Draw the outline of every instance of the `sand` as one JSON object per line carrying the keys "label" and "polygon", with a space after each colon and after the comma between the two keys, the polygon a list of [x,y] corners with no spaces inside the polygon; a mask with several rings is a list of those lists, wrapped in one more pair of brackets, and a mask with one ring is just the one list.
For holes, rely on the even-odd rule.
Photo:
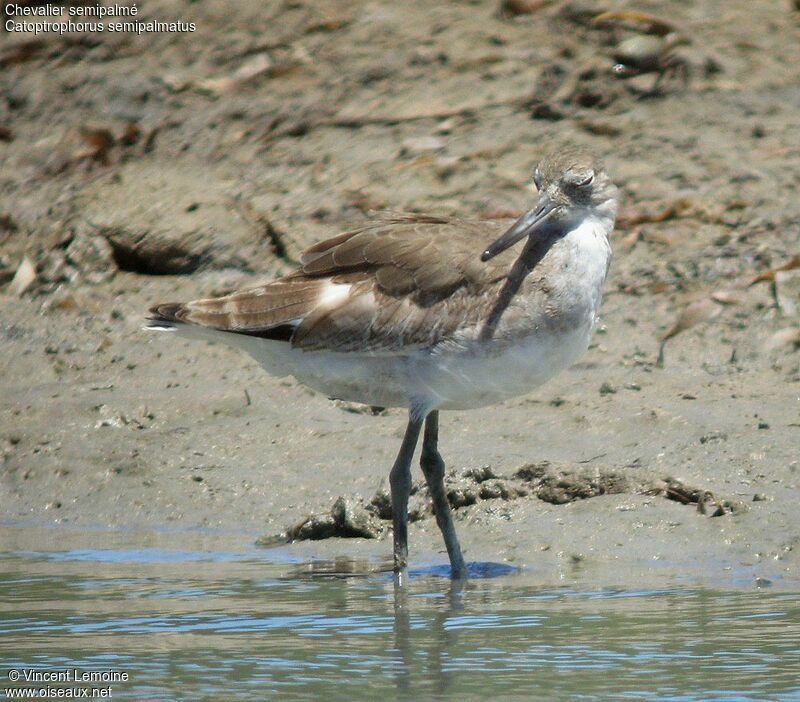
{"label": "sand", "polygon": [[[247,548],[261,536],[271,543],[311,515],[327,515],[339,496],[357,507],[388,487],[387,475],[406,423],[402,410],[377,413],[330,401],[289,380],[269,378],[250,358],[226,347],[142,332],[144,312],[155,302],[217,294],[289,272],[303,247],[365,221],[378,208],[484,218],[519,214],[534,201],[525,183],[542,152],[567,143],[590,147],[604,158],[624,197],[599,331],[583,361],[528,396],[484,410],[441,415],[441,446],[456,490],[472,492],[455,516],[467,559],[516,565],[545,583],[578,577],[602,587],[693,581],[717,586],[798,588],[800,384],[798,271],[773,272],[800,253],[800,93],[795,66],[800,65],[800,16],[789,2],[621,3],[673,21],[692,42],[677,49],[692,71],[687,85],[667,75],[660,94],[648,95],[655,74],[620,81],[611,74],[613,47],[632,32],[586,26],[601,4],[546,2],[532,13],[503,19],[495,2],[422,3],[181,3],[153,0],[145,18],[195,21],[195,33],[104,34],[60,39],[6,34],[0,40],[0,503],[4,524],[52,534],[51,549],[79,530],[235,534]],[[290,545],[298,557],[385,559],[391,551],[390,533],[379,520],[379,538],[329,538]],[[446,558],[421,486],[410,534],[412,562],[445,563]],[[546,486],[512,476],[531,464],[548,477]],[[659,356],[660,342],[690,304],[690,310]],[[475,480],[487,466],[496,479]]]}

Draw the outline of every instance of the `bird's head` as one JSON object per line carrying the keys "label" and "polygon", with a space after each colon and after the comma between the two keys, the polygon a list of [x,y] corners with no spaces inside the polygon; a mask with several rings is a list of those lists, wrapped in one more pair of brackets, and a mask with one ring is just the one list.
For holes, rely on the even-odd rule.
{"label": "bird's head", "polygon": [[535,207],[524,214],[500,237],[485,250],[481,257],[482,261],[487,261],[515,244],[526,236],[533,239],[548,239],[562,236],[588,218],[593,218],[610,230],[613,226],[618,204],[618,190],[608,176],[602,164],[583,150],[562,150],[543,158],[534,170],[533,181],[540,197]]}

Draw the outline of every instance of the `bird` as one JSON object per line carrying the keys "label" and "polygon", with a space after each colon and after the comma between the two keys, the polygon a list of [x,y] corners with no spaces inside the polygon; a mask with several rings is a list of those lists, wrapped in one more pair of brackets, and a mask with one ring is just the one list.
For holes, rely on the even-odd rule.
{"label": "bird", "polygon": [[609,238],[615,224],[619,194],[601,161],[583,149],[561,148],[541,158],[533,173],[538,202],[516,220],[474,220],[418,214],[384,213],[364,225],[315,244],[301,254],[298,269],[284,277],[219,297],[157,304],[149,309],[148,328],[207,340],[224,341],[251,354],[268,373],[278,377],[293,376],[297,381],[330,397],[375,406],[405,408],[408,414],[405,432],[389,476],[395,574],[408,573],[408,501],[412,483],[411,464],[422,434],[420,465],[429,488],[436,520],[445,544],[452,579],[466,579],[467,570],[444,485],[445,463],[438,449],[439,411],[483,408],[529,392],[577,360],[589,347],[611,258]]}

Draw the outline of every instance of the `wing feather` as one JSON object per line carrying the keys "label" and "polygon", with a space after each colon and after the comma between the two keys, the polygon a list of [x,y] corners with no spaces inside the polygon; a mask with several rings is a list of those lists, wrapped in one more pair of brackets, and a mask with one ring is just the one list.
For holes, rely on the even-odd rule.
{"label": "wing feather", "polygon": [[447,339],[466,321],[476,324],[481,308],[492,300],[492,291],[500,287],[515,253],[501,255],[484,264],[479,258],[486,245],[506,228],[509,222],[475,222],[411,215],[390,218],[315,244],[301,254],[301,269],[287,277],[263,285],[216,298],[158,305],[151,309],[151,322],[155,325],[183,322],[231,332],[284,340],[303,350],[401,352]]}

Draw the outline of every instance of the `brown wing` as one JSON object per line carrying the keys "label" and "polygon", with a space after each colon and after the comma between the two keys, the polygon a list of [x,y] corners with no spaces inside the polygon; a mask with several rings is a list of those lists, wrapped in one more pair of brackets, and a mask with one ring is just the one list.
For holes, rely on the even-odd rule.
{"label": "brown wing", "polygon": [[300,271],[262,286],[222,297],[177,304],[158,305],[151,310],[153,324],[180,321],[227,331],[290,341],[299,348],[344,351],[398,351],[405,348],[436,343],[452,334],[456,326],[473,317],[476,325],[483,298],[489,299],[510,266],[514,253],[482,263],[479,258],[486,245],[506,228],[509,222],[472,222],[411,215],[394,217],[313,245],[302,254]]}

